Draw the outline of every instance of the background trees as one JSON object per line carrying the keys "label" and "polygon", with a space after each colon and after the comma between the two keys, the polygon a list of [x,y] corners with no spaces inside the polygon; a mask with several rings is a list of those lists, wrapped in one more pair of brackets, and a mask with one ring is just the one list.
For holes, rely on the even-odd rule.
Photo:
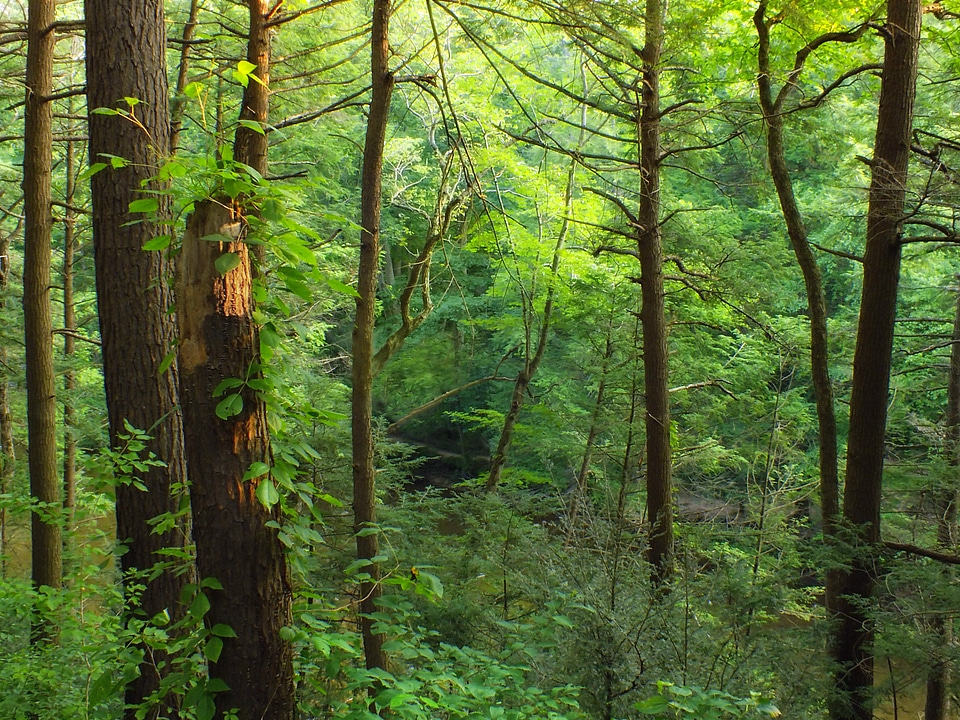
{"label": "background trees", "polygon": [[[939,5],[926,12],[913,132],[898,111],[897,164],[909,146],[916,162],[895,180],[905,197],[886,217],[887,251],[905,255],[900,286],[886,287],[883,343],[856,330],[876,314],[860,294],[874,291],[878,197],[866,187],[885,160],[872,123],[888,110],[890,62],[880,83],[881,46],[905,18],[867,17],[846,2],[809,13],[775,5],[629,8],[615,3],[383,6],[189,2],[102,8],[88,0],[86,57],[91,171],[68,187],[68,150],[85,140],[76,84],[63,73],[54,87],[52,165],[53,251],[66,253],[68,217],[76,218],[74,280],[30,286],[21,224],[19,98],[0,148],[0,223],[8,297],[47,287],[54,305],[77,306],[76,321],[44,331],[78,338],[74,356],[52,354],[54,370],[74,373],[69,421],[81,461],[63,587],[37,594],[23,585],[31,468],[19,462],[0,494],[6,518],[0,709],[51,717],[118,716],[155,713],[354,717],[383,710],[409,718],[511,712],[520,717],[630,717],[738,697],[763,715],[768,693],[790,717],[823,717],[836,688],[835,716],[882,714],[895,687],[898,713],[920,704],[928,674],[932,708],[956,658],[948,642],[957,592],[937,562],[950,560],[955,486],[947,369],[955,307],[956,140],[952,127],[955,19]],[[21,318],[2,328],[14,457],[26,447]],[[830,568],[867,583],[846,587],[846,630],[834,648],[862,674],[836,673],[823,641],[831,628],[819,598]],[[872,506],[827,548],[834,469],[848,457],[847,495],[868,478]],[[889,362],[886,429],[859,406],[868,349]],[[23,81],[26,25],[8,10],[1,21],[2,72]],[[118,613],[112,535],[130,541],[125,596],[143,612]],[[42,617],[65,628],[59,645],[30,649],[28,627]],[[872,469],[860,478],[859,432],[872,425]],[[167,109],[161,48],[165,33],[173,98]],[[57,28],[72,27],[80,8],[62,4]],[[175,493],[187,469],[193,481],[190,502]],[[153,562],[169,557],[187,572],[178,577]],[[92,191],[94,234],[86,232],[84,208]],[[178,400],[184,416],[182,458],[176,438]],[[99,302],[100,338],[88,328]],[[99,273],[94,294],[90,239]],[[840,409],[831,441],[830,406]]]}

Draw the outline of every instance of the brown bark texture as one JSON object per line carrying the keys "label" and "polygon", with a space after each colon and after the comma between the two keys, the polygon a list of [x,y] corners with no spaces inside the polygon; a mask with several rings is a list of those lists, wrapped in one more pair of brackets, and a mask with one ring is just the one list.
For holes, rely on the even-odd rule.
{"label": "brown bark texture", "polygon": [[[149,521],[165,513],[178,513],[186,484],[182,421],[178,404],[178,379],[176,362],[160,372],[162,360],[174,349],[178,328],[169,310],[175,300],[169,283],[175,269],[167,255],[142,251],[143,243],[170,230],[159,221],[129,214],[128,203],[143,196],[139,191],[167,156],[169,135],[163,4],[158,0],[87,0],[85,4],[88,109],[127,107],[120,98],[133,97],[141,102],[131,109],[137,123],[122,117],[90,113],[89,122],[91,162],[103,161],[105,152],[131,161],[126,167],[101,171],[91,178],[95,266],[104,375],[111,444],[116,449],[124,447],[125,422],[153,436],[146,449],[165,463],[165,467],[150,468],[138,477],[148,490],[143,492],[130,483],[120,482],[116,488],[117,537],[128,549],[121,559],[123,572],[145,571],[167,558],[158,553],[165,548],[183,550],[189,541],[187,523],[163,533],[154,533]],[[175,618],[181,616],[180,593],[190,576],[167,571],[147,583],[138,604],[148,618],[166,610]],[[127,686],[126,703],[135,705],[159,687],[158,669],[145,660],[140,677]],[[159,194],[160,205],[158,220],[166,216],[167,202]]]}
{"label": "brown bark texture", "polygon": [[[231,689],[216,696],[217,714],[239,707],[241,720],[291,720],[295,711],[291,645],[280,638],[280,629],[291,624],[291,583],[278,530],[266,524],[281,520],[278,506],[268,510],[256,496],[260,482],[271,482],[267,476],[243,479],[253,463],[271,464],[265,405],[248,386],[241,393],[244,408],[237,414],[222,420],[215,413],[220,399],[213,394],[222,380],[258,378],[258,331],[253,319],[252,268],[248,245],[243,241],[244,221],[237,208],[211,200],[199,202],[188,223],[181,254],[178,302],[181,331],[179,353],[186,454],[191,473],[191,498],[199,577],[217,579],[223,589],[208,591],[211,606],[206,619],[209,625],[224,624],[232,627],[238,637],[225,639],[221,658],[210,666],[210,676],[222,679]],[[240,265],[222,276],[214,264],[224,252],[237,253]],[[204,240],[210,236],[221,236],[221,241]]]}
{"label": "brown bark texture", "polygon": [[[380,253],[380,227],[382,192],[381,182],[384,148],[394,77],[388,67],[390,0],[374,0],[371,33],[371,72],[372,92],[364,147],[361,186],[361,218],[360,251],[355,323],[352,333],[353,360],[352,375],[352,443],[353,505],[358,559],[370,560],[379,554],[378,534],[374,533],[360,535],[360,531],[377,523],[373,429],[372,425],[373,333],[375,320],[377,277]],[[385,668],[388,660],[383,650],[384,636],[376,632],[371,614],[377,611],[377,600],[381,594],[379,564],[372,563],[365,569],[370,578],[360,585],[360,620],[366,668]]]}
{"label": "brown bark texture", "polygon": [[[768,166],[776,190],[789,239],[804,281],[810,325],[810,352],[811,372],[818,420],[819,444],[820,497],[824,537],[830,538],[834,536],[839,513],[839,479],[836,418],[832,383],[829,372],[829,364],[826,302],[820,269],[808,240],[807,230],[798,204],[786,160],[783,117],[785,104],[797,87],[796,81],[802,66],[800,60],[776,97],[772,88],[769,31],[774,22],[766,17],[767,1],[761,0],[753,19],[759,36],[757,78],[760,102],[766,128]],[[831,572],[827,575],[825,603],[828,611],[834,611],[836,602],[836,574]]]}
{"label": "brown bark texture", "polygon": [[[51,253],[52,215],[51,178],[52,168],[52,105],[48,98],[52,93],[52,72],[54,56],[55,36],[52,26],[55,19],[54,0],[31,0],[28,9],[28,43],[26,77],[25,127],[23,177],[25,230],[24,241],[23,306],[24,311],[30,487],[33,501],[46,505],[43,514],[35,511],[32,515],[32,575],[34,586],[59,588],[62,581],[62,554],[61,533],[58,518],[61,495],[57,463],[56,386],[53,363],[53,344],[51,302]],[[38,628],[39,637],[53,633],[53,628]]]}
{"label": "brown bark texture", "polygon": [[641,183],[638,239],[642,300],[640,315],[642,325],[645,399],[647,517],[650,524],[648,557],[653,569],[653,582],[659,586],[669,577],[673,561],[673,517],[668,355],[664,289],[662,235],[660,221],[660,158],[661,154],[659,80],[660,62],[664,39],[665,4],[659,0],[647,0],[645,18],[645,42],[642,53],[643,66],[639,124]]}
{"label": "brown bark texture", "polygon": [[268,15],[270,7],[266,0],[247,0],[249,12],[249,29],[246,60],[257,67],[253,73],[261,82],[250,78],[244,90],[239,120],[252,122],[261,126],[263,133],[240,124],[235,132],[234,159],[251,167],[263,176],[267,173],[268,138],[266,133],[269,108],[269,79],[271,46],[270,37],[271,33]]}
{"label": "brown bark texture", "polygon": [[866,243],[863,266],[863,287],[854,360],[850,410],[850,424],[843,504],[843,522],[855,539],[856,553],[849,568],[842,571],[839,581],[838,619],[832,648],[836,665],[835,694],[830,707],[832,720],[868,720],[872,717],[874,665],[873,654],[874,627],[868,610],[875,584],[873,549],[880,540],[880,511],[884,454],[884,440],[901,255],[901,239],[917,69],[921,11],[920,0],[889,0],[884,31],[885,48],[866,228]]}

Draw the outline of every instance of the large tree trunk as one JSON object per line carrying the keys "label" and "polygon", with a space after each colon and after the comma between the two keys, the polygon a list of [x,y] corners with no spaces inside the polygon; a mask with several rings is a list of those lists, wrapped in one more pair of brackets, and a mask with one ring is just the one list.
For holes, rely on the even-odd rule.
{"label": "large tree trunk", "polygon": [[[371,560],[380,553],[377,532],[361,533],[377,523],[372,406],[373,331],[375,319],[377,279],[380,252],[381,180],[385,139],[394,79],[388,67],[390,0],[374,0],[371,34],[371,74],[372,92],[366,132],[361,183],[361,238],[355,323],[352,334],[353,359],[352,378],[352,448],[354,523],[358,559]],[[371,669],[386,667],[387,658],[383,650],[383,635],[374,633],[372,613],[377,611],[376,601],[381,596],[379,564],[371,563],[366,569],[370,578],[361,584],[360,620],[366,666]]]}
{"label": "large tree trunk", "polygon": [[673,559],[673,515],[667,332],[664,292],[662,237],[660,222],[660,138],[659,67],[664,38],[665,4],[660,0],[646,0],[641,109],[639,124],[641,184],[639,216],[638,249],[641,268],[642,305],[641,310],[644,362],[647,500],[647,514],[650,525],[648,557],[653,569],[653,581],[659,586],[669,577]]}
{"label": "large tree trunk", "polygon": [[[191,474],[191,494],[199,576],[218,580],[223,589],[209,591],[211,606],[206,621],[231,626],[238,636],[226,639],[218,661],[210,664],[210,677],[222,679],[231,689],[216,696],[218,714],[239,707],[241,720],[289,720],[295,711],[291,645],[280,637],[281,628],[291,624],[291,583],[277,529],[267,525],[281,520],[277,505],[268,510],[260,500],[272,497],[264,483],[273,483],[266,473],[245,480],[245,475],[256,462],[263,469],[271,462],[265,404],[250,387],[227,390],[228,394],[239,393],[243,409],[225,418],[217,417],[215,390],[224,379],[258,378],[255,366],[259,361],[257,327],[253,320],[252,267],[248,246],[243,240],[246,224],[238,208],[210,200],[199,202],[189,221],[180,258],[181,280],[178,300],[181,328],[179,351],[186,454]],[[222,277],[214,263],[225,252],[236,253],[240,265]],[[217,243],[201,238],[217,234],[234,239]]]}
{"label": "large tree trunk", "polygon": [[[139,475],[146,492],[125,481],[116,487],[117,536],[129,548],[120,560],[123,572],[146,571],[167,557],[158,553],[165,548],[183,550],[189,542],[187,524],[156,534],[150,520],[165,513],[178,513],[186,479],[176,362],[160,372],[162,360],[176,346],[177,326],[169,310],[174,300],[168,281],[174,268],[165,254],[143,252],[142,245],[150,238],[170,230],[156,220],[131,217],[127,207],[167,155],[169,135],[163,4],[158,0],[85,0],[88,109],[115,107],[121,97],[134,97],[142,101],[133,109],[142,128],[122,117],[90,114],[90,158],[96,163],[106,153],[131,160],[127,167],[99,172],[92,177],[93,231],[100,327],[111,446],[124,447],[125,422],[153,436],[146,448],[164,462],[166,467],[151,467]],[[175,619],[183,613],[178,606],[181,591],[191,575],[166,571],[147,583],[140,600],[141,609],[148,618],[167,609]],[[145,659],[140,676],[127,687],[126,702],[133,706],[158,688],[158,669]],[[166,215],[164,196],[159,196],[158,220]],[[132,584],[139,585],[146,581],[139,577]]]}
{"label": "large tree trunk", "polygon": [[836,697],[830,709],[833,720],[870,720],[872,714],[874,629],[868,608],[874,590],[873,547],[880,541],[880,509],[884,454],[884,441],[901,253],[901,239],[917,69],[921,11],[920,0],[888,0],[887,17],[884,29],[885,49],[867,221],[862,298],[854,360],[847,461],[843,505],[843,521],[855,535],[858,547],[850,568],[842,571],[838,588],[838,619],[833,647],[836,666]]}
{"label": "large tree trunk", "polygon": [[[59,588],[62,581],[62,540],[56,509],[60,504],[60,487],[57,464],[56,387],[53,363],[52,318],[50,301],[52,212],[51,181],[52,151],[52,74],[55,40],[53,25],[55,14],[55,0],[30,0],[29,5],[25,116],[25,147],[23,169],[24,213],[25,217],[23,298],[25,337],[30,486],[33,502],[46,503],[47,520],[35,511],[32,516],[32,575],[34,586]],[[36,638],[51,634],[52,628],[37,627]]]}
{"label": "large tree trunk", "polygon": [[[937,546],[947,552],[955,552],[957,545],[958,488],[956,479],[960,461],[960,293],[958,295],[953,326],[948,383],[947,406],[945,416],[945,430],[944,453],[949,471],[942,487],[938,488],[936,495],[937,527]],[[950,708],[950,688],[953,674],[950,660],[942,651],[952,646],[954,640],[953,615],[949,611],[936,613],[931,622],[931,629],[937,641],[934,659],[927,679],[924,720],[946,720],[951,717]],[[952,568],[944,567],[941,571],[948,583],[954,574]]]}
{"label": "large tree trunk", "polygon": [[[768,165],[776,190],[789,238],[804,280],[810,323],[810,352],[811,370],[818,422],[819,446],[820,497],[824,536],[828,541],[834,537],[839,513],[839,490],[837,432],[832,382],[829,373],[827,310],[820,270],[809,243],[806,227],[797,202],[786,160],[784,144],[783,114],[785,103],[797,86],[795,72],[774,99],[769,52],[769,30],[774,21],[766,18],[767,1],[761,0],[754,17],[759,39],[758,54],[758,91],[766,129]],[[832,614],[836,605],[836,572],[827,572],[825,605]]]}

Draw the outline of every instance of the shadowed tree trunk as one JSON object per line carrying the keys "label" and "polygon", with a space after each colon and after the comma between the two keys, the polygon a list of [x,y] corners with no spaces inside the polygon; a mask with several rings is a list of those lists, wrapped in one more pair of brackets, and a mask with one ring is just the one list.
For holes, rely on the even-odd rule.
{"label": "shadowed tree trunk", "polygon": [[75,424],[76,424],[73,393],[75,386],[75,376],[73,370],[69,365],[72,361],[75,350],[75,339],[72,334],[76,329],[76,312],[73,283],[73,273],[76,217],[74,209],[75,183],[74,179],[75,165],[75,143],[68,140],[66,151],[65,176],[64,254],[62,270],[63,288],[64,354],[68,366],[64,374],[64,385],[65,395],[63,409],[64,436],[63,477],[64,494],[63,505],[67,515],[68,531],[72,523],[75,508],[77,446]]}
{"label": "shadowed tree trunk", "polygon": [[[116,487],[117,536],[129,548],[120,560],[123,572],[146,571],[168,558],[158,553],[165,548],[184,551],[189,533],[186,520],[166,532],[154,533],[151,518],[179,511],[186,484],[182,421],[178,405],[178,376],[176,362],[161,370],[162,359],[176,346],[177,326],[169,311],[174,299],[168,281],[174,270],[167,255],[142,251],[143,243],[170,230],[162,223],[168,209],[161,194],[156,219],[132,217],[127,207],[167,155],[169,136],[163,4],[157,0],[87,0],[85,4],[88,108],[115,107],[123,96],[141,100],[133,109],[139,125],[119,116],[90,114],[90,161],[102,161],[104,153],[129,159],[127,167],[101,171],[91,178],[97,294],[111,446],[124,447],[125,422],[153,436],[146,449],[165,463],[165,467],[149,468],[138,476],[147,489],[143,491],[126,481]],[[175,618],[182,616],[179,597],[191,575],[165,571],[145,584],[139,607],[148,618],[166,610]],[[148,657],[140,667],[140,676],[127,687],[126,702],[135,706],[159,687],[160,673]]]}
{"label": "shadowed tree trunk", "polygon": [[920,0],[888,0],[886,22],[883,30],[885,48],[867,220],[862,296],[853,369],[847,461],[843,505],[843,521],[855,538],[857,552],[850,567],[841,572],[838,585],[838,619],[833,647],[836,666],[836,694],[830,706],[832,720],[870,720],[872,715],[874,668],[873,648],[874,629],[869,610],[875,584],[873,549],[880,540],[880,513],[886,417],[900,266],[903,213],[916,83],[921,11]]}
{"label": "shadowed tree trunk", "polygon": [[[53,25],[55,18],[55,0],[30,0],[28,8],[28,44],[26,74],[25,126],[23,176],[25,228],[24,245],[23,302],[24,309],[30,488],[33,502],[45,504],[44,514],[32,512],[32,574],[34,586],[59,588],[62,582],[62,544],[58,513],[61,495],[57,464],[56,387],[53,363],[52,320],[50,299],[52,211],[51,182],[52,150],[52,74],[55,40]],[[39,625],[34,629],[34,640],[55,635],[55,628]]]}
{"label": "shadowed tree trunk", "polygon": [[639,125],[641,184],[638,238],[638,250],[641,268],[642,304],[640,314],[642,325],[645,399],[647,513],[650,524],[648,557],[653,569],[653,581],[659,585],[669,577],[673,561],[672,459],[671,455],[667,326],[665,315],[662,238],[660,219],[660,168],[661,158],[659,84],[660,60],[663,46],[665,5],[661,0],[646,0],[645,41],[642,52],[643,67]]}
{"label": "shadowed tree trunk", "polygon": [[[374,0],[371,34],[371,76],[372,90],[364,148],[361,187],[361,237],[355,324],[352,333],[353,360],[352,377],[352,452],[354,524],[358,559],[371,560],[379,554],[378,533],[369,532],[377,522],[373,431],[372,426],[373,333],[375,320],[377,277],[380,256],[381,180],[385,139],[391,99],[395,81],[388,66],[390,5],[389,0]],[[387,657],[383,650],[384,635],[374,633],[374,621],[371,616],[377,609],[376,601],[381,596],[379,564],[372,562],[364,570],[369,573],[369,579],[360,584],[360,619],[366,665],[369,669],[386,667]]]}
{"label": "shadowed tree trunk", "polygon": [[[13,477],[16,458],[13,431],[13,420],[10,408],[8,391],[9,383],[9,369],[7,364],[6,345],[0,342],[0,494],[5,494],[8,490]],[[7,300],[8,282],[11,265],[9,235],[5,233],[0,233],[0,311],[4,308]],[[0,506],[0,579],[5,578],[7,545],[6,508]]]}

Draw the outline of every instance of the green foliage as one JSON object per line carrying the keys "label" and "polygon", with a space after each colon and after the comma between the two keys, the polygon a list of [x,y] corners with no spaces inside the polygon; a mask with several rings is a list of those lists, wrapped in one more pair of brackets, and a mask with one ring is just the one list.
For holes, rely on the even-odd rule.
{"label": "green foliage", "polygon": [[719,690],[706,690],[693,686],[678,686],[668,682],[658,682],[658,694],[635,704],[635,708],[643,714],[661,718],[694,718],[698,720],[724,720],[728,718],[740,720],[759,717],[778,718],[781,713],[773,703],[763,698],[757,693],[753,693],[747,698],[739,698]]}

